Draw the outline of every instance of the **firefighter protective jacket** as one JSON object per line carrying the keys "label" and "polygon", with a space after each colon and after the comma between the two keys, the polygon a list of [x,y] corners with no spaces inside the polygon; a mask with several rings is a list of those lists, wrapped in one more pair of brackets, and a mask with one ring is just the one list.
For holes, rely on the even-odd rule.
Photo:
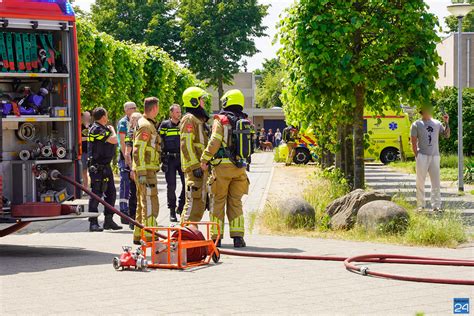
{"label": "firefighter protective jacket", "polygon": [[159,171],[161,148],[161,140],[156,128],[156,124],[154,120],[147,118],[145,114],[143,117],[139,119],[134,139],[133,160],[133,169],[138,176],[146,176],[148,171]]}
{"label": "firefighter protective jacket", "polygon": [[208,142],[208,133],[203,121],[191,113],[187,113],[182,119],[180,125],[180,139],[181,159],[182,171],[187,172],[200,168],[200,159],[205,147]]}

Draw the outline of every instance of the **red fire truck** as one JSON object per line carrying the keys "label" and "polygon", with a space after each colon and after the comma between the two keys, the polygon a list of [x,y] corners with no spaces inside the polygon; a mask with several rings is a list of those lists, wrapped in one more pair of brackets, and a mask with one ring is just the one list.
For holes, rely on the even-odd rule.
{"label": "red fire truck", "polygon": [[80,182],[81,169],[80,106],[78,52],[74,11],[68,0],[0,0],[0,113],[2,117],[0,121],[1,139],[0,175],[1,183],[0,237],[10,234],[35,221],[54,220],[89,217],[75,201],[82,194],[71,185],[61,180],[53,180],[50,176],[51,170],[58,170],[62,174]]}

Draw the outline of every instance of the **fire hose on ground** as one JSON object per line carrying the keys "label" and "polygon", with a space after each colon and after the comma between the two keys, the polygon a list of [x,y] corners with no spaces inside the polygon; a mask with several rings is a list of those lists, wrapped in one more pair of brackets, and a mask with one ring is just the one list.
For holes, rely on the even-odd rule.
{"label": "fire hose on ground", "polygon": [[[322,261],[336,261],[343,262],[347,270],[361,275],[406,281],[462,285],[474,285],[474,280],[450,279],[420,277],[400,275],[380,272],[370,270],[367,266],[357,266],[354,262],[365,263],[379,263],[402,264],[430,265],[443,266],[455,266],[474,267],[474,260],[451,259],[401,255],[385,254],[372,254],[349,257],[306,255],[299,255],[280,253],[267,253],[239,251],[224,249],[219,249],[220,254],[235,256],[258,258],[275,259],[307,260]],[[91,197],[97,200],[109,210],[133,224],[143,229],[145,228],[142,224],[138,222],[121,212],[85,187],[81,184],[63,175],[58,170],[53,170],[51,173],[51,179],[61,179],[79,188]],[[168,237],[157,233],[160,238],[166,239]]]}

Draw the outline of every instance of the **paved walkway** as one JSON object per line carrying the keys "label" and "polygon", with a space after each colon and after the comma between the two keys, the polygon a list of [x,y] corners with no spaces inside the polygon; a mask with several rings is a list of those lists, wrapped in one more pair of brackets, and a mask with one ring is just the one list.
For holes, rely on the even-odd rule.
{"label": "paved walkway", "polygon": [[[289,261],[222,256],[221,263],[189,271],[154,270],[148,272],[114,271],[110,260],[120,252],[122,245],[129,244],[131,236],[129,231],[94,233],[85,232],[83,223],[76,221],[83,228],[68,233],[59,227],[51,228],[48,233],[16,234],[0,239],[0,315],[22,314],[134,314],[138,315],[169,314],[361,314],[414,315],[417,311],[429,314],[451,314],[453,297],[473,297],[472,286],[435,285],[387,280],[360,276],[346,271],[340,262]],[[370,253],[392,253],[460,258],[474,258],[473,248],[448,249],[408,247],[369,243],[249,234],[247,238],[249,251],[300,253],[345,256]],[[256,155],[254,165],[249,175],[252,185],[249,196],[245,199],[245,212],[251,212],[262,202],[272,169],[272,154],[265,153]],[[466,268],[389,265],[371,265],[373,269],[416,275],[474,279],[474,270]],[[228,237],[223,243],[223,247],[231,247]],[[166,216],[161,214],[160,219],[166,220]],[[73,225],[72,221],[64,225]]]}

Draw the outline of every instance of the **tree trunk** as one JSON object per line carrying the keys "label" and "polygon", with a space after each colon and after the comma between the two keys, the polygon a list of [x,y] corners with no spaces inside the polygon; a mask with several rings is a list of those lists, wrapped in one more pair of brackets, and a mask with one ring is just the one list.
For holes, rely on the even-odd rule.
{"label": "tree trunk", "polygon": [[218,80],[218,98],[219,110],[223,109],[222,108],[222,103],[221,99],[224,93],[223,83],[223,79],[221,76]]}
{"label": "tree trunk", "polygon": [[341,133],[339,141],[340,147],[340,161],[341,159],[340,165],[340,169],[346,178],[347,178],[346,171],[346,162],[347,164],[346,157],[346,148],[345,143],[347,134],[346,133],[346,129],[345,125],[343,125],[339,128],[341,129]]}
{"label": "tree trunk", "polygon": [[342,140],[342,130],[341,126],[338,126],[337,129],[337,143],[340,144],[338,149],[336,150],[335,157],[335,167],[341,170],[344,170],[341,168],[342,164],[342,160],[341,162],[342,154],[342,147],[343,149]]}
{"label": "tree trunk", "polygon": [[356,105],[354,113],[354,188],[359,190],[359,188],[363,189],[365,185],[364,162],[364,129],[363,131],[364,123],[363,113],[364,111],[365,87],[362,85],[357,85],[355,88],[355,93]]}
{"label": "tree trunk", "polygon": [[354,155],[353,144],[353,125],[349,124],[345,124],[345,139],[344,144],[345,150],[344,148],[345,166],[345,176],[348,183],[351,189],[353,189],[354,165],[354,159],[353,153]]}

